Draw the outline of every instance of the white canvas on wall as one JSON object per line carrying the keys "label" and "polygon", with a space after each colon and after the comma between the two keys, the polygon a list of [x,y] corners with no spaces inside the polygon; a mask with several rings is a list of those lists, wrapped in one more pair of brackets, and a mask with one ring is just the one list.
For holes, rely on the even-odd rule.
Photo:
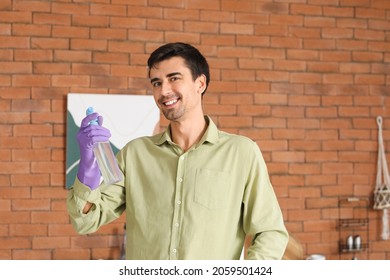
{"label": "white canvas on wall", "polygon": [[93,107],[96,112],[103,116],[103,126],[109,129],[111,134],[110,142],[115,154],[131,140],[143,136],[149,136],[158,132],[160,116],[160,112],[155,103],[153,96],[133,95],[94,94],[68,93],[67,99],[67,121],[66,154],[66,187],[69,188],[73,183],[78,170],[79,156],[79,150],[76,136],[82,120],[86,115],[86,111],[88,107]]}

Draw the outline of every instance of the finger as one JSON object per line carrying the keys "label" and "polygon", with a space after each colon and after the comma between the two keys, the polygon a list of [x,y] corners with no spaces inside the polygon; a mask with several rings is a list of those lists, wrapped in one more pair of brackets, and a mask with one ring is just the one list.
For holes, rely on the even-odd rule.
{"label": "finger", "polygon": [[91,142],[94,144],[98,142],[107,142],[109,141],[109,137],[98,135],[96,136],[92,136],[91,138]]}
{"label": "finger", "polygon": [[111,137],[110,129],[109,131],[107,128],[95,125],[90,125],[92,126],[88,126],[82,129],[82,132],[89,136],[87,137],[98,136]]}
{"label": "finger", "polygon": [[89,115],[88,115],[83,119],[81,123],[81,127],[84,127],[89,126],[90,122],[97,119],[99,115],[99,114],[95,112],[96,113],[93,113]]}
{"label": "finger", "polygon": [[99,115],[97,118],[99,126],[102,126],[103,122],[103,117]]}

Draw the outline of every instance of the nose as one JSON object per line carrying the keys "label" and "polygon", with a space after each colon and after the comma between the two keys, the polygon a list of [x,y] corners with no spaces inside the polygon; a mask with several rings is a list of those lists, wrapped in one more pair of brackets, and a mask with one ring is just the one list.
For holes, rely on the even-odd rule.
{"label": "nose", "polygon": [[161,94],[165,96],[170,94],[172,92],[172,88],[169,82],[167,81],[163,81],[161,84]]}

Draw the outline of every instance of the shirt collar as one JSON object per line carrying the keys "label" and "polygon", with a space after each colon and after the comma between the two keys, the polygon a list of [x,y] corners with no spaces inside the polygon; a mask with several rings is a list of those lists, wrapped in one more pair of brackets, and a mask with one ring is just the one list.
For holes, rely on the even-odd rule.
{"label": "shirt collar", "polygon": [[[216,143],[218,141],[219,137],[219,132],[217,127],[210,117],[206,115],[205,118],[206,122],[208,126],[203,136],[199,142],[197,146],[202,144],[206,142],[212,143]],[[161,145],[167,142],[172,144],[173,142],[171,137],[170,126],[169,124],[168,126],[164,132],[156,139],[155,144],[157,145]]]}

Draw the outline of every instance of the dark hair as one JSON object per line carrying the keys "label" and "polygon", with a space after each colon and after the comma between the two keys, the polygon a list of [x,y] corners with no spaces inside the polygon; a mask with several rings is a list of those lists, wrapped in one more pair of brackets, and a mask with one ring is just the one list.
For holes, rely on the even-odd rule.
{"label": "dark hair", "polygon": [[156,49],[150,56],[147,62],[149,68],[148,72],[149,78],[151,68],[156,64],[160,62],[177,56],[183,58],[187,67],[190,69],[192,76],[193,80],[204,74],[206,78],[206,87],[202,94],[202,95],[206,92],[210,79],[209,66],[204,56],[200,53],[198,49],[188,44],[180,42],[174,43],[169,43],[162,46]]}

